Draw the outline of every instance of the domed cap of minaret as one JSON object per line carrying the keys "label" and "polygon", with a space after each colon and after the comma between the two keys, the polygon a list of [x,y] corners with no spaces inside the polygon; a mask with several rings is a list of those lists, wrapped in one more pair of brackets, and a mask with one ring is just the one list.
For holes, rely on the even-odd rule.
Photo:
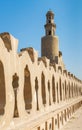
{"label": "domed cap of minaret", "polygon": [[47,16],[52,15],[54,18],[54,14],[53,11],[49,10],[46,15]]}

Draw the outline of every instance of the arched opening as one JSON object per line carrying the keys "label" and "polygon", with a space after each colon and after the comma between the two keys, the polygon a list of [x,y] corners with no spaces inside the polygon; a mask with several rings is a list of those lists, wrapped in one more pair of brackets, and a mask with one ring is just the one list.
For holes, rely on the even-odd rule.
{"label": "arched opening", "polygon": [[50,89],[50,82],[48,80],[48,86],[49,98],[49,105],[51,105],[51,100]]}
{"label": "arched opening", "polygon": [[69,109],[67,107],[67,116],[69,120]]}
{"label": "arched opening", "polygon": [[15,102],[14,109],[14,113],[13,117],[19,117],[18,109],[17,104],[17,91],[19,86],[18,82],[19,78],[16,73],[13,75],[12,87],[13,85],[14,92]]}
{"label": "arched opening", "polygon": [[81,88],[79,88],[79,97],[81,94]]}
{"label": "arched opening", "polygon": [[51,30],[49,30],[48,35],[51,35]]}
{"label": "arched opening", "polygon": [[75,92],[76,98],[77,96],[77,85],[76,83]]}
{"label": "arched opening", "polygon": [[36,109],[39,110],[39,106],[38,99],[38,81],[36,77],[35,81],[35,85],[36,97]]}
{"label": "arched opening", "polygon": [[52,92],[53,102],[56,102],[56,98],[55,85],[55,80],[53,75],[52,80]]}
{"label": "arched opening", "polygon": [[58,92],[58,82],[57,84],[57,103],[59,103],[59,99]]}
{"label": "arched opening", "polygon": [[46,120],[45,124],[45,128],[42,130],[48,130],[48,122]]}
{"label": "arched opening", "polygon": [[42,88],[41,86],[42,90],[41,88],[42,92],[42,101],[45,106],[46,102],[46,94],[45,81],[45,77],[43,73],[42,72],[41,78],[41,82]]}
{"label": "arched opening", "polygon": [[49,126],[49,130],[52,130],[52,124],[50,122]]}
{"label": "arched opening", "polygon": [[70,81],[68,87],[69,85],[69,99],[71,97],[70,90]]}
{"label": "arched opening", "polygon": [[64,84],[65,83],[62,84],[63,88],[63,102],[65,99],[65,91],[64,88],[65,90]]}
{"label": "arched opening", "polygon": [[72,98],[73,96],[73,82],[72,84]]}
{"label": "arched opening", "polygon": [[69,87],[67,83],[67,100],[68,98],[69,90],[68,86]]}
{"label": "arched opening", "polygon": [[65,117],[65,121],[67,121],[67,119],[66,116],[67,118],[66,114],[66,110],[64,110]]}
{"label": "arched opening", "polygon": [[58,130],[60,127],[60,119],[58,118],[60,118],[59,114],[57,114],[57,118],[58,126]]}
{"label": "arched opening", "polygon": [[67,99],[67,90],[66,79],[65,82],[65,99]]}
{"label": "arched opening", "polygon": [[77,96],[79,96],[79,89],[77,84]]}
{"label": "arched opening", "polygon": [[52,130],[56,129],[55,128],[55,120],[53,116],[52,118]]}
{"label": "arched opening", "polygon": [[4,112],[4,108],[6,103],[6,93],[5,86],[5,82],[4,69],[2,62],[0,60],[0,115],[3,115],[5,111]]}
{"label": "arched opening", "polygon": [[60,101],[62,101],[62,88],[61,83],[61,79],[60,77],[59,81],[60,93]]}
{"label": "arched opening", "polygon": [[74,98],[76,95],[76,84],[74,82]]}
{"label": "arched opening", "polygon": [[61,113],[61,118],[62,126],[64,122],[63,121],[63,110]]}
{"label": "arched opening", "polygon": [[25,108],[26,110],[30,110],[32,107],[32,92],[31,87],[30,74],[29,70],[27,64],[24,70],[24,94]]}
{"label": "arched opening", "polygon": [[75,85],[75,98],[76,96],[76,83]]}
{"label": "arched opening", "polygon": [[57,118],[55,118],[55,128],[57,128],[58,122]]}

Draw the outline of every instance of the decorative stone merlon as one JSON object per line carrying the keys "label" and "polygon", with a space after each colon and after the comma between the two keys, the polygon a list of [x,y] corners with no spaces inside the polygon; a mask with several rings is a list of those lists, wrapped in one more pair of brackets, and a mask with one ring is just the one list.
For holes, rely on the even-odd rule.
{"label": "decorative stone merlon", "polygon": [[40,58],[39,56],[38,61],[43,61],[43,62],[45,66],[45,67],[49,67],[49,59],[45,58],[47,57],[42,57]]}
{"label": "decorative stone merlon", "polygon": [[54,69],[56,73],[56,68],[57,70],[56,66],[56,63],[52,64],[54,63],[50,63],[50,67],[51,65]]}
{"label": "decorative stone merlon", "polygon": [[60,71],[62,75],[62,68],[63,67],[59,66],[58,67],[59,73]]}
{"label": "decorative stone merlon", "polygon": [[27,51],[33,63],[35,61],[34,58],[34,50],[31,46],[30,48],[24,48],[20,50],[23,51]]}
{"label": "decorative stone merlon", "polygon": [[8,32],[3,32],[5,33],[0,33],[0,36],[3,41],[4,44],[7,49],[8,53],[11,49],[12,50],[11,40],[10,35]]}
{"label": "decorative stone merlon", "polygon": [[67,77],[67,70],[63,70],[63,74],[66,74]]}

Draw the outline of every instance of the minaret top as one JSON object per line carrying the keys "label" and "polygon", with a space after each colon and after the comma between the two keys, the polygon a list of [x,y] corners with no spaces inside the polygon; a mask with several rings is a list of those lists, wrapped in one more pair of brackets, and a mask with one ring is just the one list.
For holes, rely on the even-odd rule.
{"label": "minaret top", "polygon": [[46,15],[47,16],[52,15],[54,19],[54,13],[50,10],[49,10]]}
{"label": "minaret top", "polygon": [[46,24],[44,25],[45,29],[45,35],[46,36],[42,37],[41,42],[41,56],[46,56],[49,60],[50,58],[50,62],[53,63],[57,63],[58,64],[59,49],[58,42],[58,37],[55,35],[56,25],[54,21],[54,14],[50,9],[46,14]]}
{"label": "minaret top", "polygon": [[46,15],[46,19],[45,30],[46,36],[50,35],[54,36],[55,34],[56,24],[54,22],[54,13],[50,10],[49,10]]}

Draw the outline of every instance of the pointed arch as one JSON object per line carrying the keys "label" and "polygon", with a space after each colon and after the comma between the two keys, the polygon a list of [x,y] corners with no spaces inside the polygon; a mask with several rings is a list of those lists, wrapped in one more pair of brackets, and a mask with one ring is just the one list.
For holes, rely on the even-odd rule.
{"label": "pointed arch", "polygon": [[4,108],[6,104],[6,93],[5,84],[5,80],[4,69],[3,64],[0,60],[0,115],[3,115],[5,111],[4,112]]}
{"label": "pointed arch", "polygon": [[61,79],[60,77],[59,81],[60,93],[60,101],[62,101],[62,88]]}
{"label": "pointed arch", "polygon": [[56,96],[55,83],[55,79],[53,75],[52,80],[52,92],[53,102],[56,102]]}
{"label": "pointed arch", "polygon": [[59,97],[58,90],[59,92],[58,85],[58,81],[57,83],[57,103],[59,103]]}
{"label": "pointed arch", "polygon": [[48,80],[48,86],[49,98],[49,105],[51,105],[51,99],[50,88],[50,82]]}
{"label": "pointed arch", "polygon": [[70,86],[70,82],[68,83],[69,89],[69,98],[71,98],[71,95],[70,90],[71,90]]}
{"label": "pointed arch", "polygon": [[39,110],[39,106],[38,97],[38,80],[36,76],[35,81],[35,85],[36,97],[36,109]]}
{"label": "pointed arch", "polygon": [[67,88],[66,79],[65,82],[65,99],[67,99]]}
{"label": "pointed arch", "polygon": [[45,77],[42,71],[41,78],[41,84],[42,96],[42,101],[45,106],[46,103],[46,94],[45,81]]}
{"label": "pointed arch", "polygon": [[30,79],[31,81],[30,76],[30,72],[27,65],[26,66],[24,70],[24,97],[25,105],[25,109],[28,110],[32,108],[32,92],[31,83]]}
{"label": "pointed arch", "polygon": [[72,87],[71,85],[72,91],[72,98],[73,96],[73,81],[72,83]]}
{"label": "pointed arch", "polygon": [[17,90],[19,86],[18,82],[19,78],[16,73],[13,75],[13,77],[12,84],[14,92],[15,102],[14,109],[14,113],[13,117],[19,117],[18,107],[17,104]]}

